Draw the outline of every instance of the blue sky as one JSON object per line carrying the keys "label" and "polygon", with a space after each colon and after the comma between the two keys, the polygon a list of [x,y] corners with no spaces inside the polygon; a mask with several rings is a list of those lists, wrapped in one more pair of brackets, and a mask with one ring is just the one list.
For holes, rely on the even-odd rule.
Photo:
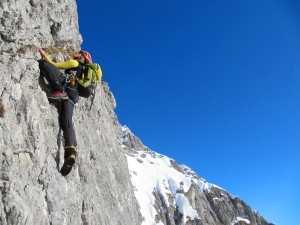
{"label": "blue sky", "polygon": [[299,211],[300,207],[300,41],[300,2],[289,0],[245,0],[217,1],[205,0],[175,1],[159,0],[147,1],[133,0],[129,1],[101,0],[88,2],[78,1],[79,25],[83,40],[82,48],[90,52],[94,61],[101,64],[105,78],[117,101],[116,113],[121,124],[126,125],[150,148],[190,167],[209,182],[219,185],[234,195],[238,196],[263,216],[267,221],[282,225],[300,225]]}

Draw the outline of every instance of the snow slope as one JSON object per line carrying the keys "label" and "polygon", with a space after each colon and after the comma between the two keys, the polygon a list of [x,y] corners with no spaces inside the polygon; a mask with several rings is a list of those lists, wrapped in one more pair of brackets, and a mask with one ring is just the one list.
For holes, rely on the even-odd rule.
{"label": "snow slope", "polygon": [[142,225],[153,225],[174,224],[178,225],[195,224],[226,224],[230,225],[251,224],[257,224],[261,225],[269,224],[247,205],[235,196],[233,196],[225,190],[215,185],[211,184],[199,177],[196,173],[186,166],[177,164],[173,159],[155,152],[144,146],[138,138],[134,136],[127,127],[123,127],[123,149],[127,158],[131,181],[134,187],[134,193],[140,207],[140,211],[144,220]]}
{"label": "snow slope", "polygon": [[[162,196],[164,201],[167,206],[170,206],[170,204],[177,205],[179,210],[184,216],[185,223],[189,219],[201,219],[197,213],[189,203],[183,193],[187,192],[191,185],[193,178],[187,175],[181,173],[172,167],[171,159],[165,156],[157,154],[153,152],[137,152],[133,155],[127,155],[128,163],[132,181],[135,188],[135,195],[139,202],[141,208],[141,212],[145,220],[143,224],[147,225],[152,224],[163,224],[163,223],[155,221],[155,217],[158,213],[155,208],[155,198],[152,192],[157,192]],[[209,184],[204,181],[200,180],[197,182],[204,188],[209,188]],[[175,196],[173,201],[169,203],[169,196]]]}

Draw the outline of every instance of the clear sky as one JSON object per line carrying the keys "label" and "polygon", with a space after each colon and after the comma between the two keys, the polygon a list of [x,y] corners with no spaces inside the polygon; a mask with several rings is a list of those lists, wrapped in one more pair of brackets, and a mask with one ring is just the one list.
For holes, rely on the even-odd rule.
{"label": "clear sky", "polygon": [[106,0],[78,1],[79,23],[83,41],[82,48],[90,52],[94,61],[101,64],[105,78],[117,101],[116,113],[121,124],[126,125],[151,149],[174,159],[179,163],[187,165],[209,182],[219,186],[238,196],[261,214],[265,219],[278,225],[300,225],[300,219],[300,38],[300,2],[291,0],[193,0],[185,1],[153,0],[149,1],[137,0],[126,1]]}

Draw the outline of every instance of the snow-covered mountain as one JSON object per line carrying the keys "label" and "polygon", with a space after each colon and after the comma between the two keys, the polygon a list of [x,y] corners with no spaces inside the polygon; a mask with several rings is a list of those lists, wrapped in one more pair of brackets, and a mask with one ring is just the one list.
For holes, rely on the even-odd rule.
{"label": "snow-covered mountain", "polygon": [[257,212],[253,210],[237,197],[233,196],[223,189],[213,184],[209,183],[198,175],[188,167],[183,165],[178,165],[173,159],[150,150],[132,133],[128,127],[123,126],[123,148],[127,158],[131,181],[134,187],[135,196],[140,206],[140,210],[143,217],[143,225],[153,225],[176,224],[180,225],[189,224],[226,224],[230,225],[241,224],[268,224]]}

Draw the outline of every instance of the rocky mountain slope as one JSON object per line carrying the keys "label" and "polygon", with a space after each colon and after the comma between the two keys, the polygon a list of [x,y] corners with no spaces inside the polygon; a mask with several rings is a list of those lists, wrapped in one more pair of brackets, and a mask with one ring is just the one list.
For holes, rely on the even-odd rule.
{"label": "rocky mountain slope", "polygon": [[0,67],[3,72],[0,78],[0,94],[6,113],[0,120],[1,179],[0,224],[7,225],[21,224],[34,225],[50,224],[54,225],[71,224],[141,224],[141,218],[131,184],[126,159],[122,151],[121,128],[114,113],[115,99],[106,84],[98,85],[97,94],[94,104],[88,115],[89,101],[80,100],[76,107],[74,120],[78,139],[79,153],[77,164],[69,176],[62,177],[59,170],[63,162],[63,141],[61,131],[58,124],[58,115],[55,106],[49,103],[40,83],[38,65],[37,61],[40,57],[37,51],[38,47],[45,47],[48,52],[61,59],[62,54],[55,54],[61,51],[65,53],[73,49],[79,49],[82,39],[78,29],[78,24],[76,3],[72,0],[50,1],[20,0],[16,1],[4,0],[0,2],[0,32],[1,42]]}
{"label": "rocky mountain slope", "polygon": [[144,146],[140,139],[131,133],[130,129],[125,126],[123,128],[123,148],[127,157],[132,183],[135,189],[135,195],[141,208],[142,215],[144,218],[143,224],[162,224],[175,225],[179,224],[198,225],[209,225],[214,224],[219,225],[223,224],[232,225],[250,224],[263,225],[271,224],[264,220],[257,212],[253,210],[244,202],[237,197],[232,195],[225,190],[215,185],[209,183],[199,176],[187,166],[180,165],[168,157],[157,153]]}
{"label": "rocky mountain slope", "polygon": [[[49,0],[45,1],[31,0],[1,0],[0,5],[0,68],[2,72],[0,79],[0,159],[1,163],[0,186],[0,225],[32,225],[93,224],[97,225],[174,224],[268,224],[263,218],[249,208],[245,203],[219,188],[206,182],[186,167],[182,167],[172,160],[149,150],[130,132],[124,133],[114,112],[116,102],[106,83],[98,84],[94,105],[89,113],[90,100],[81,99],[76,106],[74,122],[80,151],[75,167],[67,177],[62,177],[59,170],[63,162],[63,138],[58,123],[57,108],[48,102],[40,77],[37,61],[40,57],[37,50],[42,47],[56,59],[61,60],[72,51],[79,50],[82,40],[78,27],[76,0]],[[154,165],[156,171],[166,171],[166,165],[170,170],[163,180],[161,176],[156,177],[160,182],[153,187],[150,183],[146,193],[137,184],[149,176],[155,177],[155,173],[145,173],[146,168]],[[151,203],[145,209],[145,202]],[[140,198],[138,193],[143,193]]]}

